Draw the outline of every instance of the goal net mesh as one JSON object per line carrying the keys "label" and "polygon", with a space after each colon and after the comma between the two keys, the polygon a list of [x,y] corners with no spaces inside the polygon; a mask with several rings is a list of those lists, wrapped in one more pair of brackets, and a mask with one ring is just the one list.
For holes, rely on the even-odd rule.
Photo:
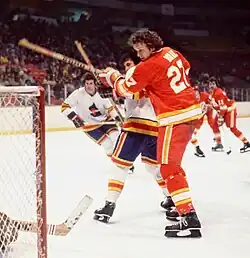
{"label": "goal net mesh", "polygon": [[[43,136],[42,128],[44,121],[42,121],[41,112],[43,101],[38,87],[22,87],[17,90],[13,87],[0,87],[0,253],[0,257],[16,258],[17,257],[46,257],[46,236],[43,235],[44,223],[46,223],[45,202],[44,174],[43,151]],[[33,225],[37,232],[26,232],[25,222],[29,225]]]}

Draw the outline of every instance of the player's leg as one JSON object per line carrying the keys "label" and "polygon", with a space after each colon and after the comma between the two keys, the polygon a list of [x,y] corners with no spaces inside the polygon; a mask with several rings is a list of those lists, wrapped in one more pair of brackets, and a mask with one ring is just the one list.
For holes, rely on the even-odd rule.
{"label": "player's leg", "polygon": [[143,141],[144,135],[139,134],[130,132],[121,132],[118,139],[111,159],[113,162],[108,182],[108,191],[105,206],[100,209],[95,211],[94,219],[107,223],[112,216],[118,199],[124,187],[125,182],[130,168],[132,167],[135,160],[139,155],[141,151],[141,144]]}
{"label": "player's leg", "polygon": [[205,115],[203,115],[199,120],[198,119],[192,136],[191,143],[193,144],[195,148],[195,152],[194,154],[198,157],[205,157],[205,156],[204,152],[200,149],[199,143],[197,137],[198,131],[199,131],[201,127],[204,122],[204,119]]}
{"label": "player's leg", "polygon": [[145,166],[146,171],[150,173],[154,178],[157,183],[162,190],[163,194],[165,198],[161,203],[161,207],[165,209],[167,209],[174,206],[172,199],[168,191],[165,180],[162,177],[160,171],[160,166],[157,161],[157,137],[155,136],[146,135],[142,146],[141,159]]}
{"label": "player's leg", "polygon": [[108,147],[104,146],[107,144],[104,142],[101,144],[102,146],[106,151],[107,155],[111,157],[118,138],[120,134],[120,132],[117,126],[115,125],[103,125],[101,129],[107,136],[108,142],[112,144],[112,147],[106,146]]}
{"label": "player's leg", "polygon": [[207,115],[208,123],[214,134],[215,146],[212,147],[212,151],[220,152],[224,150],[223,147],[221,139],[221,135],[218,123],[218,115],[216,114],[214,118],[213,114],[213,110],[212,110],[207,113]]}
{"label": "player's leg", "polygon": [[209,125],[212,130],[214,134],[214,138],[217,144],[221,144],[221,136],[219,127],[217,122],[215,122],[215,118],[213,114],[213,109],[208,109],[206,114],[207,116],[208,125]]}
{"label": "player's leg", "polygon": [[[109,126],[111,125],[107,125],[103,127],[103,129],[108,136],[108,140],[109,139],[111,140],[113,144],[112,150],[111,152],[111,148],[105,148],[109,150],[110,150],[108,156],[112,157],[113,151],[115,147],[117,140],[120,134],[120,131],[116,125],[114,126],[115,125]],[[129,170],[129,174],[133,173],[134,171],[134,164]],[[107,143],[102,143],[103,147],[105,147],[104,145]]]}
{"label": "player's leg", "polygon": [[200,228],[201,226],[193,205],[185,172],[181,166],[182,159],[187,145],[191,138],[194,128],[191,121],[191,123],[186,123],[159,128],[158,143],[158,161],[161,165],[161,172],[162,176],[167,183],[168,190],[174,202],[181,219],[179,223],[171,226],[166,226],[165,236],[170,237],[201,237]]}
{"label": "player's leg", "polygon": [[[114,125],[107,127],[107,125],[103,125],[99,127],[94,129],[85,129],[84,132],[90,139],[99,145],[102,146],[107,156],[111,157],[112,155],[115,144],[116,143],[114,142],[117,138],[119,134],[117,127]],[[109,131],[110,135],[109,135],[105,132]],[[112,138],[111,136],[112,134]]]}
{"label": "player's leg", "polygon": [[240,130],[238,130],[236,123],[237,113],[235,109],[231,111],[226,113],[225,116],[225,123],[228,128],[230,128],[231,132],[241,141],[242,141],[244,145],[240,150],[241,153],[245,152],[250,151],[250,144],[248,140],[243,134]]}

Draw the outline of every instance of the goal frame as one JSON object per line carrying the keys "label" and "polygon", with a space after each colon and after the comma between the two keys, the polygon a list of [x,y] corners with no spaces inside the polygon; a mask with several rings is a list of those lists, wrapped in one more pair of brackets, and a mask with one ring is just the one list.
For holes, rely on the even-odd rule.
{"label": "goal frame", "polygon": [[17,96],[24,94],[30,95],[35,97],[39,107],[32,110],[39,116],[39,119],[33,119],[32,125],[36,121],[35,139],[36,171],[36,204],[37,226],[37,252],[38,258],[47,258],[47,212],[46,189],[46,163],[45,130],[45,91],[43,87],[37,86],[0,86],[0,93],[9,93]]}

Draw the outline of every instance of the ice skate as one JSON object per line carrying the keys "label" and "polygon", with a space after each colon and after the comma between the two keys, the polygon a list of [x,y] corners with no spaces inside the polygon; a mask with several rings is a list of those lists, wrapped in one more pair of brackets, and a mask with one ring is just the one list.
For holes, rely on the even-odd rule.
{"label": "ice skate", "polygon": [[110,218],[112,217],[116,204],[115,203],[106,201],[105,205],[104,207],[97,210],[95,210],[94,215],[95,213],[94,217],[94,221],[95,220],[105,223],[108,223]]}
{"label": "ice skate", "polygon": [[250,143],[248,142],[243,144],[245,145],[240,149],[240,153],[242,153],[250,151]]}
{"label": "ice skate", "polygon": [[224,150],[223,145],[221,143],[217,143],[213,148],[212,146],[212,151],[217,152],[223,152]]}
{"label": "ice skate", "polygon": [[186,237],[184,238],[200,238],[202,235],[200,230],[201,228],[201,224],[198,218],[196,213],[193,211],[189,213],[182,216],[181,215],[181,220],[177,223],[173,225],[166,226],[165,229],[165,236],[167,237],[180,238]]}
{"label": "ice skate", "polygon": [[167,196],[160,204],[162,208],[166,210],[172,208],[170,207],[175,207],[174,202],[172,200],[171,196]]}
{"label": "ice skate", "polygon": [[205,157],[205,155],[202,150],[201,150],[199,146],[196,146],[196,152],[194,154],[198,157]]}
{"label": "ice skate", "polygon": [[181,218],[175,206],[174,206],[172,207],[171,207],[167,209],[166,210],[166,214],[165,212],[166,216],[166,220],[167,219],[171,221],[179,221]]}

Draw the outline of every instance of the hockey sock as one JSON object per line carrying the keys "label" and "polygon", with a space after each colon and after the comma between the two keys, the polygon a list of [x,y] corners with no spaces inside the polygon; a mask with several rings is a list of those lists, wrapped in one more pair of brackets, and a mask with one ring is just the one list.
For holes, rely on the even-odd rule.
{"label": "hockey sock", "polygon": [[116,202],[120,195],[122,191],[128,174],[129,168],[124,168],[113,165],[112,174],[109,178],[108,183],[108,190],[107,201],[112,202]]}
{"label": "hockey sock", "polygon": [[145,164],[145,167],[146,171],[153,175],[153,176],[155,179],[157,183],[161,188],[163,192],[164,195],[166,196],[170,196],[170,195],[168,191],[167,186],[165,181],[162,177],[160,171],[160,166],[154,166],[147,164]]}
{"label": "hockey sock", "polygon": [[180,215],[188,213],[192,210],[194,210],[188,184],[184,170],[179,166],[174,164],[162,164],[161,167],[161,173],[164,179],[166,180],[167,184],[168,190],[170,193],[173,201]]}

